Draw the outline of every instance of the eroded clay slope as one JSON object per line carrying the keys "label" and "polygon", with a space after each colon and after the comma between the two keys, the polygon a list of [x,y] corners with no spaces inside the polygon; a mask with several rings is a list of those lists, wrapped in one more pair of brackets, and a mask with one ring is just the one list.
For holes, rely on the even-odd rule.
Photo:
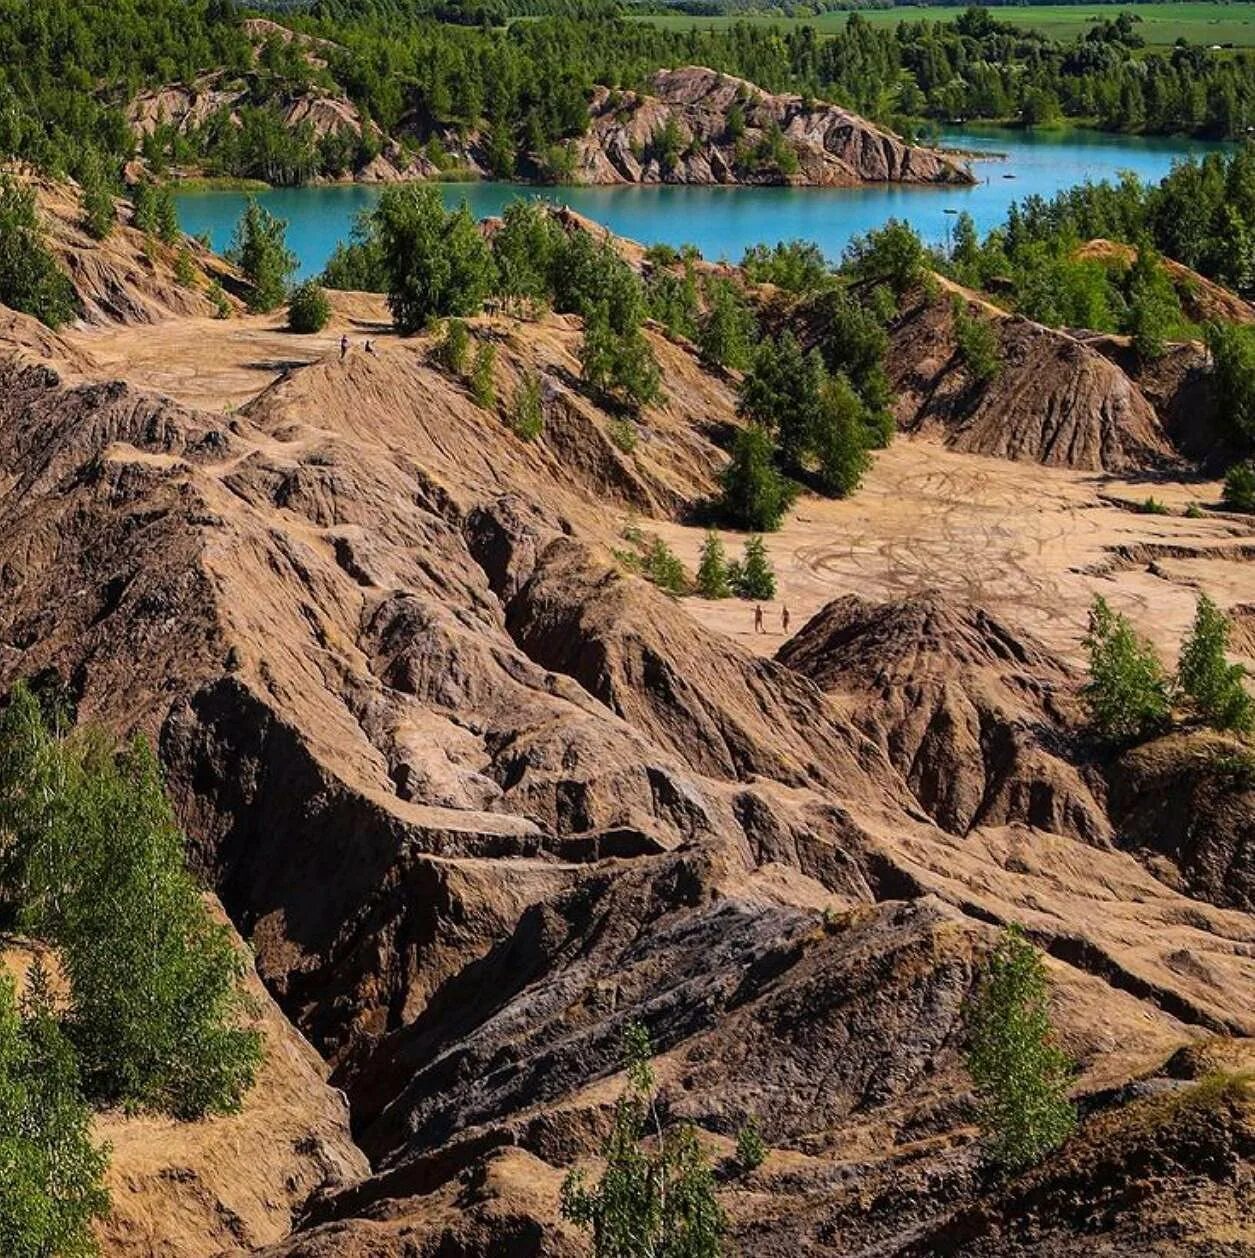
{"label": "eroded clay slope", "polygon": [[1083,777],[1078,676],[1029,637],[1016,634],[982,609],[928,595],[879,605],[852,595],[828,604],[779,650],[777,658],[841,700],[857,724],[881,746],[929,814],[946,829],[961,835],[976,826],[1018,822],[1100,843],[1111,833],[1100,803]]}
{"label": "eroded clay slope", "polygon": [[1121,369],[1097,350],[1071,336],[1017,316],[995,313],[985,304],[969,303],[976,316],[989,320],[997,336],[999,369],[993,380],[977,381],[966,367],[958,350],[950,292],[917,298],[892,325],[887,369],[898,397],[895,408],[899,426],[906,431],[937,436],[953,449],[1055,466],[1113,472],[1144,471],[1174,466],[1178,459],[1149,400]]}

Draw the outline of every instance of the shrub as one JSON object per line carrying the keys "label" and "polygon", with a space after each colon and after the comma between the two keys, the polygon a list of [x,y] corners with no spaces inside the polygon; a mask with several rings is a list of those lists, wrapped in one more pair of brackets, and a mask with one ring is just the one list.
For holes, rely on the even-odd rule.
{"label": "shrub", "polygon": [[286,246],[286,223],[270,214],[251,196],[237,224],[227,256],[244,274],[251,284],[246,300],[251,310],[261,313],[272,311],[284,301],[289,277],[296,267],[296,259]]}
{"label": "shrub", "polygon": [[1128,289],[1128,303],[1123,320],[1124,330],[1132,337],[1134,348],[1140,357],[1151,360],[1161,358],[1165,352],[1167,340],[1182,322],[1180,300],[1153,247],[1144,241],[1139,244],[1136,258],[1129,272]]}
{"label": "shrub", "polygon": [[462,375],[465,371],[470,350],[470,334],[465,322],[458,318],[450,318],[445,325],[444,336],[438,351],[440,360],[449,371],[456,375]]}
{"label": "shrub", "polygon": [[742,559],[736,570],[736,590],[741,597],[757,601],[765,601],[774,598],[776,591],[776,578],[762,538],[754,534],[745,543]]}
{"label": "shrub", "polygon": [[582,378],[598,392],[608,397],[616,397],[637,408],[656,400],[660,394],[661,375],[656,360],[638,325],[619,331],[612,325],[607,304],[599,301],[586,315],[584,338],[579,352]]}
{"label": "shrub", "polygon": [[[726,1221],[715,1195],[713,1174],[693,1128],[686,1124],[677,1131],[664,1130],[657,1105],[649,1039],[644,1027],[633,1022],[623,1037],[628,1085],[616,1108],[612,1131],[602,1152],[607,1164],[597,1185],[589,1188],[581,1171],[572,1171],[562,1184],[561,1215],[592,1233],[592,1258],[635,1258],[646,1253],[673,1258],[719,1258]],[[655,1133],[655,1140],[647,1150],[641,1142],[647,1132]]]}
{"label": "shrub", "polygon": [[1171,514],[1169,507],[1164,503],[1151,495],[1137,504],[1135,508],[1139,514],[1166,516]]}
{"label": "shrub", "polygon": [[0,831],[10,839],[5,861],[23,925],[59,946],[71,993],[67,1028],[81,1060],[88,1094],[104,1102],[156,1108],[184,1118],[236,1109],[254,1077],[261,1053],[260,1035],[238,1024],[247,1008],[240,984],[245,965],[227,930],[213,922],[185,866],[183,841],[164,793],[155,756],[140,739],[116,753],[100,735],[62,738],[49,732],[34,696],[18,685],[0,722]]}
{"label": "shrub", "polygon": [[1249,732],[1255,727],[1255,702],[1245,688],[1246,669],[1241,665],[1226,660],[1230,621],[1205,593],[1198,600],[1193,626],[1181,650],[1178,671],[1178,685],[1203,719],[1216,729]]}
{"label": "shrub", "polygon": [[753,314],[737,286],[729,280],[718,278],[709,280],[706,286],[707,313],[701,323],[697,341],[702,356],[707,362],[729,368],[742,369],[749,365],[752,349],[757,333],[757,324]]}
{"label": "shrub", "polygon": [[1128,740],[1146,737],[1162,728],[1170,718],[1171,706],[1167,677],[1151,645],[1138,637],[1125,617],[1113,611],[1102,597],[1097,597],[1091,610],[1089,631],[1085,640],[1089,655],[1089,681],[1084,689],[1084,696],[1093,724],[1104,737],[1115,740]]}
{"label": "shrub", "polygon": [[533,370],[528,369],[523,373],[515,400],[512,426],[516,434],[524,440],[531,441],[539,437],[544,427],[544,419],[541,382],[538,374]]}
{"label": "shrub", "polygon": [[1255,443],[1255,331],[1241,325],[1214,323],[1208,326],[1206,333],[1207,346],[1211,354],[1219,412],[1234,439],[1247,447]]}
{"label": "shrub", "polygon": [[494,374],[496,355],[496,346],[489,342],[478,345],[471,368],[470,385],[471,395],[476,404],[484,409],[493,409],[496,405],[496,394]]}
{"label": "shrub", "polygon": [[760,425],[751,423],[737,434],[730,463],[722,474],[722,491],[719,505],[722,514],[732,522],[756,531],[773,531],[778,528],[793,497],[793,487],[776,468],[774,443],[766,430]]}
{"label": "shrub", "polygon": [[857,488],[870,465],[868,450],[869,431],[865,407],[844,375],[838,374],[825,382],[814,418],[812,442],[817,461],[819,484],[825,494],[840,497],[847,496]]}
{"label": "shrub", "polygon": [[1231,467],[1226,474],[1222,497],[1223,504],[1231,510],[1248,513],[1255,513],[1255,462],[1238,463]]}
{"label": "shrub", "polygon": [[86,231],[95,239],[104,240],[111,234],[116,224],[116,206],[112,184],[98,155],[91,152],[85,160],[81,178],[81,200]]}
{"label": "shrub", "polygon": [[745,250],[740,266],[747,279],[755,283],[770,283],[789,292],[798,293],[809,292],[831,282],[831,274],[821,251],[814,243],[796,240],[787,243],[779,241],[773,249],[761,244]]}
{"label": "shrub", "polygon": [[608,421],[608,433],[611,441],[618,450],[625,454],[630,454],[634,452],[638,440],[636,426],[630,419],[615,418]]}
{"label": "shrub", "polygon": [[309,280],[297,287],[291,295],[288,311],[288,327],[293,333],[309,334],[321,331],[330,319],[331,309],[325,292],[315,281]]}
{"label": "shrub", "polygon": [[1075,1126],[1076,1113],[1066,1094],[1071,1064],[1054,1044],[1049,1012],[1046,970],[1039,954],[1014,924],[1006,929],[989,958],[977,990],[968,1007],[967,1065],[981,1101],[981,1119],[992,1160],[1007,1170],[1018,1170],[1035,1162],[1067,1137]]}
{"label": "shrub", "polygon": [[548,296],[554,258],[561,244],[561,229],[546,208],[532,200],[516,199],[505,207],[501,226],[492,237],[492,251],[496,266],[499,292],[508,306],[512,302],[521,308],[536,306]]}
{"label": "shrub", "polygon": [[685,593],[688,587],[688,579],[682,563],[661,538],[655,536],[642,561],[642,572],[651,582],[669,593],[678,595]]}
{"label": "shrub", "polygon": [[215,307],[215,319],[228,319],[232,313],[230,303],[219,281],[215,279],[211,283],[208,290],[208,297]]}
{"label": "shrub", "polygon": [[28,976],[28,993],[19,1012],[12,978],[0,969],[0,1250],[9,1258],[46,1258],[53,1255],[82,1258],[99,1253],[91,1229],[92,1220],[107,1213],[109,1201],[103,1182],[108,1153],[90,1141],[91,1111],[82,1097],[75,1054],[58,1026],[46,972],[38,962]]}
{"label": "shrub", "polygon": [[8,174],[0,174],[0,281],[0,301],[13,309],[33,316],[55,329],[72,319],[76,312],[77,299],[70,280],[46,247],[38,217],[34,191],[20,184]]}
{"label": "shrub", "polygon": [[890,218],[882,228],[854,238],[846,248],[843,259],[843,268],[855,281],[868,284],[885,283],[899,295],[921,281],[925,273],[926,254],[921,240],[906,221]]}
{"label": "shrub", "polygon": [[765,1159],[767,1148],[752,1116],[739,1129],[736,1140],[736,1160],[741,1169],[746,1173],[759,1168]]}
{"label": "shrub", "polygon": [[967,303],[956,294],[953,299],[954,324],[957,348],[960,359],[975,381],[984,384],[996,378],[1001,368],[998,338],[991,320],[967,313]]}
{"label": "shrub", "polygon": [[697,590],[704,597],[710,599],[726,599],[732,592],[728,579],[727,564],[723,544],[717,532],[712,529],[707,532],[701,551],[699,567],[696,580]]}
{"label": "shrub", "polygon": [[324,267],[320,282],[330,289],[386,293],[388,289],[388,276],[382,244],[373,214],[363,210],[355,217],[348,243],[339,242]]}
{"label": "shrub", "polygon": [[403,184],[385,188],[374,215],[387,278],[389,304],[398,330],[407,335],[418,331],[433,317],[477,313],[497,280],[491,251],[465,204],[452,213],[445,209],[439,190],[426,184]]}

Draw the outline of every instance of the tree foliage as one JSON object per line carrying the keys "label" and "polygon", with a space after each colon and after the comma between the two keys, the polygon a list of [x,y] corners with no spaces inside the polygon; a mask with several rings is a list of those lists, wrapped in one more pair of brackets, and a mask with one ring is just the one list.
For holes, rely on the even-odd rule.
{"label": "tree foliage", "polygon": [[184,842],[171,813],[153,753],[141,740],[113,750],[99,735],[63,736],[48,728],[35,697],[19,685],[0,721],[0,838],[3,842],[5,888],[26,928],[58,945],[72,993],[65,1028],[79,1055],[88,1094],[104,1102],[161,1109],[182,1118],[235,1109],[252,1081],[262,1052],[258,1034],[240,1024],[247,1010],[240,984],[244,963],[225,928],[212,920],[184,864]]}
{"label": "tree foliage", "polygon": [[1234,441],[1245,448],[1255,447],[1255,331],[1242,325],[1213,323],[1207,328],[1207,344],[1213,361],[1213,377],[1218,398],[1219,413]]}
{"label": "tree foliage", "polygon": [[735,589],[741,598],[765,601],[774,598],[776,590],[776,576],[762,538],[755,534],[746,539],[742,557],[735,569]]}
{"label": "tree foliage", "polygon": [[1223,501],[1225,506],[1235,511],[1246,513],[1255,513],[1255,462],[1247,462],[1235,463],[1228,471],[1225,478],[1223,492]]}
{"label": "tree foliage", "polygon": [[1097,597],[1091,609],[1089,631],[1085,639],[1089,657],[1089,680],[1084,690],[1084,698],[1095,728],[1106,738],[1121,741],[1143,738],[1163,728],[1172,714],[1168,678],[1152,646],[1135,633],[1125,616],[1112,610],[1104,598]]}
{"label": "tree foliage", "polygon": [[282,304],[286,298],[289,278],[296,268],[296,259],[286,246],[286,222],[273,216],[251,196],[237,224],[227,256],[243,273],[249,282],[247,302],[251,310],[261,313],[269,312]]}
{"label": "tree foliage", "polygon": [[1071,1064],[1054,1043],[1049,1011],[1049,991],[1043,959],[1015,925],[1007,928],[989,957],[979,985],[968,1007],[967,1065],[980,1098],[982,1123],[991,1160],[1013,1172],[1032,1164],[1063,1141],[1075,1126],[1076,1112],[1067,1095]]}
{"label": "tree foliage", "polygon": [[775,446],[770,434],[763,426],[752,422],[737,433],[730,462],[722,474],[720,511],[728,520],[747,529],[770,532],[778,528],[794,496],[795,489],[777,468]]}
{"label": "tree foliage", "polygon": [[1255,701],[1245,687],[1246,670],[1241,664],[1231,663],[1226,658],[1230,628],[1229,620],[1206,594],[1200,594],[1193,626],[1181,648],[1177,677],[1180,690],[1204,720],[1216,729],[1250,732],[1255,728]]}
{"label": "tree foliage", "polygon": [[606,1166],[594,1187],[579,1170],[569,1173],[562,1187],[561,1209],[564,1216],[591,1233],[593,1258],[717,1258],[723,1251],[724,1214],[716,1199],[714,1177],[694,1128],[687,1124],[674,1131],[664,1128],[656,1096],[649,1037],[641,1023],[631,1023],[625,1034],[626,1088],[616,1107],[613,1129],[603,1151]]}
{"label": "tree foliage", "polygon": [[300,334],[309,334],[321,331],[330,319],[331,312],[326,293],[315,281],[310,280],[298,286],[291,294],[288,311],[288,326],[291,331]]}
{"label": "tree foliage", "polygon": [[47,248],[38,215],[34,191],[7,174],[0,173],[0,302],[17,311],[31,315],[55,329],[72,319],[76,313],[77,299],[70,280]]}
{"label": "tree foliage", "polygon": [[91,1112],[82,1095],[75,1056],[58,1023],[47,972],[38,960],[29,971],[26,996],[19,1009],[12,978],[0,969],[0,1250],[9,1258],[93,1258],[99,1252],[91,1230],[91,1222],[107,1213],[109,1199],[103,1183],[108,1151],[92,1143],[90,1129]]}
{"label": "tree foliage", "polygon": [[727,598],[732,592],[728,577],[728,567],[723,543],[719,535],[714,529],[709,529],[702,545],[696,580],[697,591],[703,597],[715,600]]}

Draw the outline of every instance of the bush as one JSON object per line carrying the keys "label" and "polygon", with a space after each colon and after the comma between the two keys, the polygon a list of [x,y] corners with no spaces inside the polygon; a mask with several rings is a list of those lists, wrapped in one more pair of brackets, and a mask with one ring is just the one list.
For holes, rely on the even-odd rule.
{"label": "bush", "polygon": [[1019,1170],[1035,1162],[1069,1136],[1076,1123],[1076,1110],[1066,1097],[1071,1064],[1054,1044],[1049,1012],[1047,978],[1042,958],[1016,926],[1007,927],[987,962],[981,982],[968,1007],[969,1037],[966,1062],[981,1101],[981,1119],[992,1160],[1007,1170]]}
{"label": "bush", "polygon": [[1229,663],[1226,658],[1230,625],[1229,620],[1205,593],[1198,598],[1195,620],[1181,651],[1178,670],[1178,685],[1204,720],[1215,729],[1249,732],[1255,727],[1255,702],[1245,688],[1246,669],[1241,665]]}
{"label": "bush", "polygon": [[637,445],[638,438],[635,424],[629,419],[614,418],[608,422],[608,433],[611,441],[618,450],[625,454],[633,453]]}
{"label": "bush", "polygon": [[515,400],[512,426],[516,434],[524,440],[531,441],[540,436],[544,427],[544,419],[541,382],[538,374],[533,370],[528,370],[523,373]]}
{"label": "bush", "polygon": [[818,480],[823,492],[829,496],[846,497],[857,488],[870,465],[868,450],[869,428],[864,405],[844,375],[839,374],[828,379],[824,385],[814,419],[813,446],[818,465]]}
{"label": "bush", "polygon": [[722,489],[719,505],[721,513],[730,521],[748,529],[767,532],[777,530],[794,494],[793,486],[779,473],[775,463],[775,446],[768,432],[760,425],[751,423],[737,434],[731,460],[722,475]]}
{"label": "bush", "polygon": [[99,1253],[91,1228],[92,1220],[106,1215],[110,1200],[102,1182],[108,1154],[90,1141],[91,1112],[82,1096],[74,1053],[58,1026],[46,972],[38,962],[28,976],[28,993],[19,1012],[12,978],[0,969],[0,1251],[8,1258],[47,1258],[54,1255],[82,1258]]}
{"label": "bush", "polygon": [[1134,348],[1140,357],[1150,360],[1161,358],[1166,350],[1166,342],[1182,322],[1182,312],[1179,298],[1153,247],[1144,241],[1139,244],[1136,258],[1129,272],[1127,305],[1122,328],[1132,337]]}
{"label": "bush", "polygon": [[757,324],[752,311],[744,299],[738,287],[729,280],[716,278],[708,281],[706,287],[707,312],[701,324],[697,340],[702,357],[708,362],[728,368],[743,369],[749,365],[752,348],[757,335]]}
{"label": "bush", "polygon": [[388,292],[388,275],[382,244],[373,214],[369,211],[362,211],[355,218],[348,243],[339,242],[322,271],[321,284],[330,289],[384,293]]}
{"label": "bush", "polygon": [[717,532],[711,528],[707,533],[702,547],[696,581],[698,593],[709,599],[721,599],[729,597],[732,592],[728,578],[727,564],[723,544]]}
{"label": "bush", "polygon": [[1222,496],[1223,505],[1235,511],[1255,514],[1255,462],[1238,463],[1231,467],[1226,474]]}
{"label": "bush", "polygon": [[462,319],[452,318],[446,322],[444,336],[438,351],[440,360],[449,371],[459,376],[465,371],[470,350],[470,335],[466,324]]}
{"label": "bush", "polygon": [[606,302],[599,302],[586,314],[584,338],[579,352],[582,378],[598,392],[607,397],[619,399],[637,408],[657,400],[660,394],[661,373],[649,345],[638,325],[619,331],[613,327]]}
{"label": "bush", "polygon": [[98,240],[104,240],[111,234],[116,224],[116,207],[113,186],[98,155],[90,152],[84,162],[84,168],[81,174],[81,200],[84,218],[84,225],[89,235]]}
{"label": "bush", "polygon": [[155,1108],[183,1118],[236,1109],[254,1077],[262,1053],[259,1034],[238,1024],[248,1008],[240,984],[245,965],[227,930],[213,921],[184,865],[184,840],[175,824],[152,751],[138,739],[117,753],[98,735],[63,738],[49,732],[34,696],[18,685],[0,722],[0,832],[10,838],[4,861],[22,925],[59,946],[71,993],[66,1027],[79,1055],[88,1094],[104,1103]]}
{"label": "bush", "polygon": [[755,283],[770,283],[789,292],[802,293],[811,291],[831,282],[831,273],[819,247],[813,243],[797,240],[788,243],[778,242],[773,250],[761,244],[746,250],[740,265],[747,279]]}
{"label": "bush", "polygon": [[224,320],[229,318],[231,314],[231,308],[230,303],[220,282],[216,279],[210,283],[207,295],[215,308],[215,318]]}
{"label": "bush", "polygon": [[251,284],[246,301],[253,312],[266,313],[278,307],[285,299],[289,277],[296,267],[296,259],[286,246],[286,223],[270,214],[251,196],[237,224],[227,256],[243,273]]}
{"label": "bush", "polygon": [[669,593],[678,595],[685,593],[688,587],[688,579],[682,563],[661,538],[655,536],[643,559],[641,567],[642,572],[651,582]]}
{"label": "bush", "polygon": [[1219,412],[1235,441],[1248,447],[1255,443],[1255,331],[1241,325],[1213,323],[1208,326],[1206,334],[1207,345],[1213,360],[1212,372],[1217,394]]}
{"label": "bush", "polygon": [[176,280],[181,286],[190,288],[195,286],[197,279],[197,272],[191,251],[186,245],[181,247],[176,255],[174,267]]}
{"label": "bush", "polygon": [[471,368],[470,385],[471,395],[476,404],[484,409],[493,409],[496,405],[496,394],[494,374],[496,355],[496,347],[492,343],[486,342],[478,345]]}
{"label": "bush", "polygon": [[744,547],[743,556],[736,570],[736,592],[743,598],[758,601],[772,600],[776,592],[776,578],[762,538],[756,535],[747,539]]}
{"label": "bush", "polygon": [[1150,495],[1135,506],[1136,511],[1140,514],[1166,516],[1171,514],[1169,507],[1164,503]]}
{"label": "bush", "polygon": [[998,338],[992,320],[968,313],[967,303],[956,294],[953,299],[954,326],[958,353],[961,360],[975,381],[982,384],[991,381],[999,374],[1001,367]]}
{"label": "bush", "polygon": [[501,226],[492,237],[492,251],[496,266],[499,292],[508,306],[512,302],[521,308],[534,307],[548,297],[553,260],[561,244],[561,229],[546,208],[532,200],[516,199],[505,207]]}
{"label": "bush", "polygon": [[[687,1124],[674,1131],[664,1130],[656,1100],[649,1036],[642,1025],[631,1023],[623,1039],[628,1085],[616,1108],[612,1130],[603,1150],[606,1166],[596,1187],[589,1188],[581,1171],[571,1171],[563,1182],[560,1207],[563,1217],[592,1233],[592,1258],[635,1258],[646,1253],[674,1258],[719,1258],[726,1222],[715,1194],[714,1176],[693,1128]],[[655,1135],[648,1149],[640,1143],[649,1132]]]}
{"label": "bush", "polygon": [[1151,645],[1138,637],[1125,617],[1113,611],[1102,597],[1097,597],[1091,610],[1089,632],[1085,640],[1089,655],[1089,681],[1084,689],[1084,698],[1094,725],[1104,737],[1120,741],[1146,737],[1163,728],[1170,718],[1171,706],[1167,677]]}
{"label": "bush", "polygon": [[418,331],[433,317],[476,314],[497,280],[491,251],[465,204],[452,214],[445,209],[439,190],[426,184],[392,185],[383,191],[374,215],[388,281],[389,304],[398,330],[407,335]]}
{"label": "bush", "polygon": [[901,294],[921,281],[925,273],[926,254],[921,240],[907,222],[890,218],[882,228],[854,238],[846,248],[843,258],[843,269],[857,282],[868,284],[887,284],[894,292]]}
{"label": "bush", "polygon": [[310,280],[296,287],[291,296],[288,311],[288,327],[293,333],[310,334],[321,331],[330,320],[331,310],[325,291],[314,281]]}
{"label": "bush", "polygon": [[70,280],[46,247],[37,211],[34,191],[20,184],[8,174],[0,174],[0,282],[0,302],[17,311],[32,315],[54,330],[72,319],[76,312],[77,298]]}
{"label": "bush", "polygon": [[764,1162],[767,1150],[766,1146],[758,1130],[755,1120],[751,1117],[738,1131],[736,1141],[736,1160],[742,1171],[749,1172],[758,1168]]}

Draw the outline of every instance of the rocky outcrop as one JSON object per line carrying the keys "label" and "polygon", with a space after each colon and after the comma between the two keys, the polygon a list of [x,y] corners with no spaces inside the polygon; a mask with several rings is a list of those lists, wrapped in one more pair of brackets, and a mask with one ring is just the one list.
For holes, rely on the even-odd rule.
{"label": "rocky outcrop", "polygon": [[[820,186],[850,186],[871,182],[966,184],[973,180],[965,165],[933,150],[908,145],[901,138],[838,106],[809,102],[795,95],[771,95],[748,82],[697,65],[658,71],[645,94],[597,89],[590,104],[590,130],[575,143],[579,183],[769,184],[787,183]],[[781,145],[791,155],[782,166],[772,144]]]}
{"label": "rocky outcrop", "polygon": [[1096,471],[1129,472],[1169,468],[1179,460],[1149,400],[1132,380],[1102,353],[1073,336],[1015,316],[992,311],[988,304],[969,300],[969,311],[991,322],[997,338],[998,371],[992,380],[977,380],[967,368],[958,349],[949,291],[935,297],[921,296],[912,301],[891,327],[887,368],[897,396],[895,411],[899,426],[907,431],[935,435],[954,449],[993,456]]}
{"label": "rocky outcrop", "polygon": [[1018,822],[1103,844],[1111,832],[1099,801],[1085,780],[1080,746],[1079,677],[1032,639],[1015,633],[984,610],[926,596],[877,605],[852,595],[828,604],[779,650],[776,658],[840,699],[853,718],[901,772],[923,808],[944,828],[962,835],[976,826]]}

